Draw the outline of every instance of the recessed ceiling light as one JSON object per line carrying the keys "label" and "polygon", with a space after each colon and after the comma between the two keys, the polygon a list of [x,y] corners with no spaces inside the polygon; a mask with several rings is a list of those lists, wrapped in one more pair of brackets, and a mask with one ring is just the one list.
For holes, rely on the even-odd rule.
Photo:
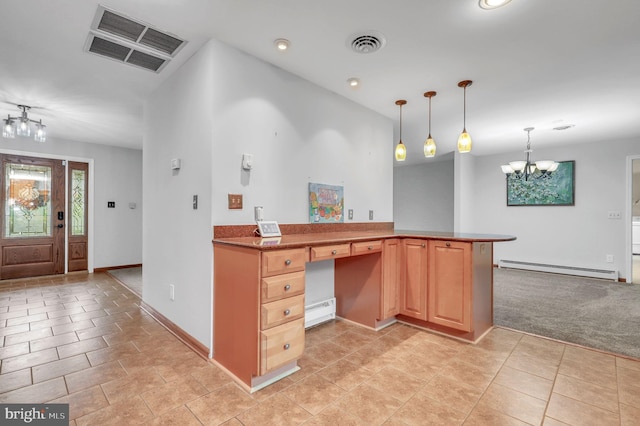
{"label": "recessed ceiling light", "polygon": [[479,0],[479,6],[483,9],[495,9],[505,5],[511,1],[512,0]]}
{"label": "recessed ceiling light", "polygon": [[290,44],[290,43],[287,39],[279,38],[274,41],[274,44],[278,50],[283,51],[287,50],[289,48]]}
{"label": "recessed ceiling light", "polygon": [[351,88],[357,88],[359,85],[359,79],[354,77],[347,79],[347,82]]}

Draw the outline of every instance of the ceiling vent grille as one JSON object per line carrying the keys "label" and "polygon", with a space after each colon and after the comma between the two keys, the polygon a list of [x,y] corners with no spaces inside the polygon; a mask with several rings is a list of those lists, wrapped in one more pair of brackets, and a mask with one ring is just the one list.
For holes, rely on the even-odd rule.
{"label": "ceiling vent grille", "polygon": [[381,33],[374,31],[368,31],[366,32],[352,34],[347,41],[348,46],[357,53],[367,54],[376,52],[386,45],[386,38]]}
{"label": "ceiling vent grille", "polygon": [[170,34],[151,27],[139,21],[134,20],[123,15],[99,6],[87,40],[85,44],[85,51],[125,63],[156,72],[160,72],[169,62],[185,45],[186,41]]}

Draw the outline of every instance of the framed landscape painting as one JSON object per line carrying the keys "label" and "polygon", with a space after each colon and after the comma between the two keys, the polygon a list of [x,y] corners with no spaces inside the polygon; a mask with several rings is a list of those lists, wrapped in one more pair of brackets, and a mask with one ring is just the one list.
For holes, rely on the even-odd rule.
{"label": "framed landscape painting", "polygon": [[506,180],[507,192],[507,206],[571,206],[575,205],[575,161],[561,161],[559,165],[558,169],[549,176],[539,178],[531,177],[527,180],[515,178],[515,174],[509,175]]}

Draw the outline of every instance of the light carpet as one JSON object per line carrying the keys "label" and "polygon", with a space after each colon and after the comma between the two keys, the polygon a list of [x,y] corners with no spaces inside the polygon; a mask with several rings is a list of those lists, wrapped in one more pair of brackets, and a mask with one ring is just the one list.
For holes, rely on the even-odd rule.
{"label": "light carpet", "polygon": [[640,285],[588,278],[501,268],[494,268],[494,323],[500,326],[619,354],[640,358]]}
{"label": "light carpet", "polygon": [[112,276],[126,287],[128,288],[137,295],[142,298],[142,267],[133,267],[129,268],[113,269],[107,271],[108,274]]}

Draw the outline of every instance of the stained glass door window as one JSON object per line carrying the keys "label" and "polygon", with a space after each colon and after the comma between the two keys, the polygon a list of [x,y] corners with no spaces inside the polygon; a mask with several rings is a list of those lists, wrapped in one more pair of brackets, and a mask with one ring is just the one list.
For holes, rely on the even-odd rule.
{"label": "stained glass door window", "polygon": [[50,237],[52,232],[51,221],[51,204],[50,200],[51,188],[51,178],[52,172],[51,167],[39,165],[31,165],[8,163],[5,168],[5,233],[5,237]]}
{"label": "stained glass door window", "polygon": [[71,235],[76,236],[85,235],[85,226],[86,189],[86,170],[74,170],[71,171],[71,214]]}

